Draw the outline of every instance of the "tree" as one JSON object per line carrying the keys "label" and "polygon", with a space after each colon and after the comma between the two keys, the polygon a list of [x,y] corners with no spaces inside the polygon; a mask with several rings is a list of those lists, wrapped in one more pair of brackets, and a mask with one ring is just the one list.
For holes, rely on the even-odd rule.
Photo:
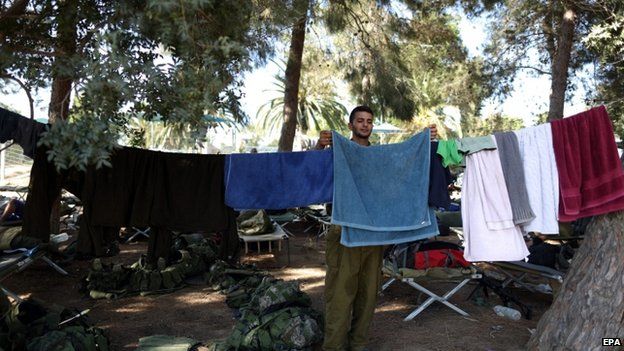
{"label": "tree", "polygon": [[306,27],[308,19],[308,13],[311,0],[294,0],[294,7],[297,13],[297,16],[292,28],[290,46],[286,67],[285,74],[284,98],[283,111],[284,120],[278,144],[278,151],[292,151],[297,121],[298,96],[304,46]]}
{"label": "tree", "polygon": [[403,12],[396,11],[391,1],[375,4],[370,2],[339,6],[329,9],[325,20],[329,29],[334,34],[335,58],[336,65],[343,71],[343,75],[357,101],[373,106],[381,117],[408,121],[416,117],[422,118],[447,105],[459,106],[467,114],[477,113],[483,98],[489,94],[483,81],[480,59],[470,60],[461,41],[455,18],[446,14],[444,4],[437,2],[417,2],[405,1]]}
{"label": "tree", "polygon": [[[529,350],[559,350],[563,349],[582,350],[597,350],[603,348],[596,341],[608,335],[624,335],[624,293],[624,265],[621,258],[624,253],[624,212],[620,212],[599,216],[593,219],[587,229],[583,243],[576,254],[559,293],[550,308],[542,317],[527,346]],[[598,23],[592,28],[591,33],[585,40],[593,51],[600,54],[600,61],[605,71],[603,90],[599,91],[597,95],[607,99],[621,99],[621,90],[617,94],[617,89],[622,87],[621,83],[611,79],[622,73],[622,54],[624,50],[624,38],[622,34],[624,29],[624,10],[620,1],[603,1],[598,4],[610,14],[605,22]]]}
{"label": "tree", "polygon": [[605,20],[593,26],[589,34],[582,40],[597,57],[597,76],[600,82],[596,89],[591,89],[588,98],[591,104],[606,104],[611,118],[614,124],[614,128],[620,139],[624,139],[624,99],[623,95],[624,89],[624,50],[624,8],[619,1],[610,0],[600,2],[606,15]]}
{"label": "tree", "polygon": [[[319,131],[328,128],[334,130],[345,130],[347,110],[338,100],[334,79],[338,72],[333,65],[327,63],[323,53],[315,47],[309,46],[304,55],[298,95],[297,114],[297,125],[303,135],[312,129]],[[263,121],[261,126],[270,130],[275,129],[283,120],[284,93],[285,89],[284,74],[280,72],[274,76],[274,92],[281,96],[275,97],[259,107],[257,114],[258,119]]]}
{"label": "tree", "polygon": [[[490,39],[485,51],[487,73],[492,76],[492,82],[497,82],[495,92],[503,96],[509,93],[514,80],[519,70],[528,70],[534,74],[551,76],[551,89],[548,120],[562,117],[566,91],[574,88],[569,83],[569,78],[586,63],[591,62],[592,58],[583,42],[579,39],[585,36],[593,24],[600,21],[605,14],[595,2],[578,0],[568,0],[564,1],[544,0],[518,1],[514,0],[494,1],[469,1],[462,1],[470,14],[488,13],[491,18],[496,19],[490,22]],[[537,62],[532,61],[531,57],[537,57]]]}
{"label": "tree", "polygon": [[[250,2],[205,0],[164,1],[146,0],[119,2],[88,0],[31,0],[0,3],[0,76],[20,79],[29,90],[52,86],[50,105],[50,118],[69,115],[68,123],[55,123],[42,141],[51,148],[51,155],[59,168],[76,167],[83,168],[91,162],[101,166],[122,132],[128,132],[127,124],[131,117],[153,118],[159,116],[173,123],[187,124],[192,128],[202,123],[202,116],[228,110],[239,123],[247,120],[239,105],[242,72],[264,62],[272,52],[273,40],[284,12],[278,1],[267,0]],[[80,102],[68,111],[71,86]]]}

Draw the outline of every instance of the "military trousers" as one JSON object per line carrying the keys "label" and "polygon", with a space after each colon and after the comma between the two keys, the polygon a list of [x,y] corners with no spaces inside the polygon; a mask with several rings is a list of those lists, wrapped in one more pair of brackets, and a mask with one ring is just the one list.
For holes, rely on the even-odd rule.
{"label": "military trousers", "polygon": [[325,280],[325,328],[323,350],[362,350],[366,346],[369,327],[374,313],[381,279],[381,267],[383,255],[383,246],[355,247],[347,247],[340,244],[341,226],[332,226],[327,233],[326,242],[326,256],[327,270]]}

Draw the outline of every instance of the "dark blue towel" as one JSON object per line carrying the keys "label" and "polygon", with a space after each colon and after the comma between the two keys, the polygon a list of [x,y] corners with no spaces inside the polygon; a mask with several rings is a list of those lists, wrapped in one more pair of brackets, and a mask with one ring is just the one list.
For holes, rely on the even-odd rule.
{"label": "dark blue towel", "polygon": [[333,185],[333,158],[331,149],[320,151],[294,152],[247,154],[233,154],[226,157],[225,170],[225,201],[228,206],[237,209],[282,209],[307,206],[313,204],[327,203],[332,201]]}
{"label": "dark blue towel", "polygon": [[[364,147],[352,142],[335,132],[333,137],[334,165],[334,189],[332,223],[343,226],[341,243],[346,246],[359,246],[387,244],[417,240],[422,233],[415,230],[432,226],[435,220],[428,206],[430,155],[429,130],[414,136],[403,143],[377,146]],[[393,233],[398,231],[409,231],[412,233]]]}

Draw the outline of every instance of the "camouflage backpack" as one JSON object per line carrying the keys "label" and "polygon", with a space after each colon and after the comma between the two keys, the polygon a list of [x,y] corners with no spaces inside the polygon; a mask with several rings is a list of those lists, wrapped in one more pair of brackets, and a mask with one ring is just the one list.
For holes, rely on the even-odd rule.
{"label": "camouflage backpack", "polygon": [[108,351],[108,341],[99,328],[89,327],[84,323],[83,318],[77,318],[68,323],[61,330],[58,325],[61,321],[71,319],[76,314],[59,306],[50,305],[46,309],[41,302],[33,299],[28,299],[10,307],[1,323],[0,348],[7,350],[17,350],[40,351],[46,350],[63,351]]}
{"label": "camouflage backpack", "polygon": [[262,316],[251,313],[244,314],[235,326],[233,331],[226,341],[226,345],[231,350],[306,350],[322,340],[322,319],[319,313],[309,308],[295,307],[289,307],[272,312]]}
{"label": "camouflage backpack", "polygon": [[120,264],[103,264],[99,258],[93,260],[92,265],[85,279],[85,283],[87,291],[95,291],[119,293],[126,288],[130,278],[131,273],[130,269],[124,267]]}
{"label": "camouflage backpack", "polygon": [[272,223],[267,213],[263,210],[249,210],[247,211],[243,211],[236,220],[239,233],[243,235],[259,235],[273,232],[274,228]]}
{"label": "camouflage backpack", "polygon": [[277,280],[272,277],[265,277],[253,294],[247,306],[242,309],[249,310],[256,314],[263,315],[285,307],[308,307],[312,304],[309,296],[301,291],[297,281],[287,281]]}
{"label": "camouflage backpack", "polygon": [[109,351],[108,341],[99,328],[92,327],[88,328],[80,326],[71,326],[59,330],[51,331],[41,336],[32,339],[27,346],[27,351]]}

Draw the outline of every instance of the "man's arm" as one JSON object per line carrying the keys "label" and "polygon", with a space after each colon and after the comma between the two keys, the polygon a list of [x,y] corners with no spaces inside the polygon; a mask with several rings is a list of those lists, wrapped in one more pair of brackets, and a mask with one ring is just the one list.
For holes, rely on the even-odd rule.
{"label": "man's arm", "polygon": [[332,146],[332,132],[327,130],[324,130],[320,132],[320,136],[315,147],[316,150],[320,150],[324,149],[328,146]]}
{"label": "man's arm", "polygon": [[427,127],[430,129],[430,138],[432,141],[437,139],[437,128],[436,124],[431,124]]}

